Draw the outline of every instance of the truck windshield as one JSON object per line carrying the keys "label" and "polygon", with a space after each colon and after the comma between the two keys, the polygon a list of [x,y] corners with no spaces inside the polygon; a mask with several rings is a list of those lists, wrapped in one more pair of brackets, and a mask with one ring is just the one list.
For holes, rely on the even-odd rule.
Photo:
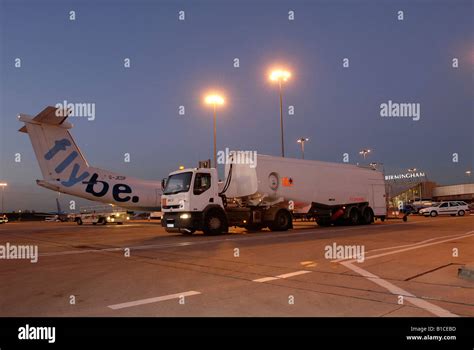
{"label": "truck windshield", "polygon": [[192,172],[185,172],[183,173],[175,174],[169,176],[163,194],[167,195],[172,194],[189,191],[192,177]]}

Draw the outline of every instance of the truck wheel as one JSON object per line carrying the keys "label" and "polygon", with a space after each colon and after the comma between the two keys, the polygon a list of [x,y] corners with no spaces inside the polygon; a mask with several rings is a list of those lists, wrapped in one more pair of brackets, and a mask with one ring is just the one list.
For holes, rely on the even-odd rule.
{"label": "truck wheel", "polygon": [[433,211],[430,212],[430,216],[433,217],[435,217],[439,214],[437,212],[433,210]]}
{"label": "truck wheel", "polygon": [[347,221],[349,225],[357,225],[359,222],[359,211],[357,208],[353,207],[350,212],[349,217]]}
{"label": "truck wheel", "polygon": [[215,210],[210,210],[205,217],[203,227],[203,231],[205,235],[217,235],[228,232],[228,228],[225,216],[221,211]]}
{"label": "truck wheel", "polygon": [[465,215],[465,211],[464,210],[460,210],[458,213],[459,216],[464,216]]}
{"label": "truck wheel", "polygon": [[371,224],[373,221],[374,217],[372,209],[370,207],[366,207],[361,218],[361,223],[365,225],[367,224]]}
{"label": "truck wheel", "polygon": [[82,218],[78,218],[76,221],[78,225],[82,225],[83,223],[81,219]]}
{"label": "truck wheel", "polygon": [[291,215],[287,210],[281,209],[276,213],[276,214],[274,219],[272,223],[269,227],[271,231],[286,231],[291,228],[292,224],[292,219]]}

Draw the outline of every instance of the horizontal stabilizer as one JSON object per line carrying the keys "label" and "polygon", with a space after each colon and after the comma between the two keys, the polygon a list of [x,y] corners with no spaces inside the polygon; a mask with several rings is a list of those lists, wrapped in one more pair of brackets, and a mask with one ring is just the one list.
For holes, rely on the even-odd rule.
{"label": "horizontal stabilizer", "polygon": [[[68,117],[69,111],[66,110],[63,114],[63,109],[50,106],[48,106],[35,117],[28,122],[36,124],[60,125],[62,125]],[[18,130],[21,132],[27,133],[27,128],[24,126]],[[21,120],[24,121],[26,120]]]}

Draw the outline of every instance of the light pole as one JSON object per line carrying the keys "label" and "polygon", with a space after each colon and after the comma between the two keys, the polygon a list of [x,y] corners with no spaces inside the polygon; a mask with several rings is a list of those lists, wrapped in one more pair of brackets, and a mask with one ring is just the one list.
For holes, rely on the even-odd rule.
{"label": "light pole", "polygon": [[304,148],[305,142],[309,141],[309,138],[302,137],[298,139],[297,138],[297,142],[301,144],[302,158],[303,160],[304,158]]}
{"label": "light pole", "polygon": [[207,95],[205,98],[205,103],[209,105],[212,105],[213,109],[213,136],[214,158],[214,165],[217,170],[217,156],[216,135],[216,123],[217,117],[216,110],[217,110],[216,106],[224,104],[224,99],[220,95],[214,94],[210,94],[212,95]]}
{"label": "light pole", "polygon": [[0,187],[2,187],[2,197],[1,201],[2,209],[2,214],[4,214],[4,190],[7,185],[7,183],[0,183]]}
{"label": "light pole", "polygon": [[283,119],[283,110],[282,83],[287,81],[291,76],[291,74],[289,71],[278,69],[280,70],[275,70],[271,72],[269,79],[274,82],[278,82],[279,87],[280,107],[280,122],[281,142],[281,156],[284,157],[284,142]]}
{"label": "light pole", "polygon": [[366,156],[372,151],[369,149],[363,149],[358,153],[364,157],[364,161],[366,158]]}

